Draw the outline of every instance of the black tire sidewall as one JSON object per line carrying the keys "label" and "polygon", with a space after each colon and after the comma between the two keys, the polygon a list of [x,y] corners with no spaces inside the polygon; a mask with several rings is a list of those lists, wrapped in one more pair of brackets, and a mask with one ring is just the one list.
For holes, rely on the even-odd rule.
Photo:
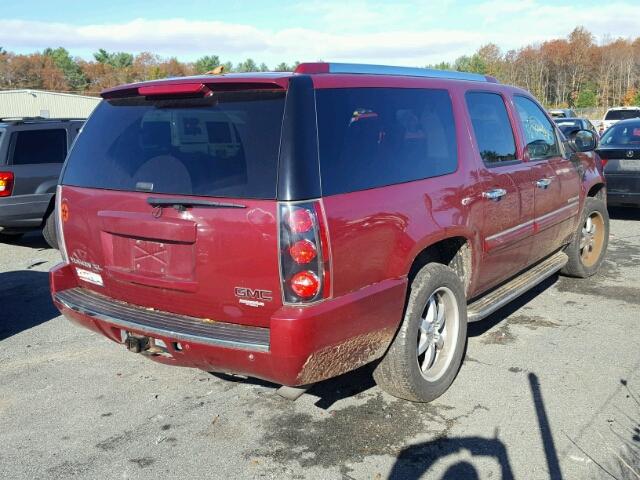
{"label": "black tire sidewall", "polygon": [[55,249],[58,249],[57,233],[56,229],[55,214],[55,210],[53,210],[48,216],[45,221],[42,233],[45,240],[49,246]]}
{"label": "black tire sidewall", "polygon": [[[403,324],[404,350],[408,367],[409,382],[416,397],[422,401],[430,401],[442,395],[453,382],[460,368],[464,354],[467,336],[467,323],[466,300],[463,284],[453,270],[441,264],[428,264],[420,270],[412,284],[412,290],[407,307]],[[448,368],[440,378],[434,381],[429,381],[422,376],[418,363],[416,347],[419,327],[422,318],[422,314],[430,297],[440,287],[445,287],[452,291],[455,297],[459,314],[459,327],[453,356]]]}
{"label": "black tire sidewall", "polygon": [[[587,197],[585,203],[578,227],[574,239],[565,251],[569,258],[568,264],[562,272],[569,275],[584,278],[594,275],[598,270],[604,259],[608,247],[609,235],[609,217],[606,205],[604,201],[598,198],[592,197]],[[594,212],[598,212],[603,217],[605,231],[601,253],[599,258],[594,265],[588,267],[583,264],[580,252],[580,243],[583,226],[587,218]]]}

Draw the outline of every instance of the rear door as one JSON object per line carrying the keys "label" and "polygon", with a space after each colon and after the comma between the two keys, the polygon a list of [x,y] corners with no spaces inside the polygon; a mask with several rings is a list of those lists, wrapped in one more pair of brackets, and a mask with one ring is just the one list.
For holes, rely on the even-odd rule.
{"label": "rear door", "polygon": [[528,257],[533,229],[533,192],[528,165],[522,161],[521,154],[517,149],[510,116],[506,107],[504,96],[493,92],[467,92],[466,99],[479,157],[483,166],[481,170],[482,194],[484,217],[481,233],[483,240],[484,259],[481,265],[480,277],[485,290],[512,276],[525,267]]}
{"label": "rear door", "polygon": [[69,261],[75,265],[81,286],[120,300],[145,307],[208,319],[268,327],[269,316],[281,305],[278,259],[276,190],[278,158],[285,92],[281,89],[253,91],[234,90],[196,98],[141,96],[105,100],[99,105],[75,143],[62,178],[63,231]]}
{"label": "rear door", "polygon": [[565,158],[554,126],[539,105],[529,98],[518,95],[513,100],[519,117],[530,165],[531,179],[534,190],[534,240],[530,253],[528,263],[532,263],[550,254],[559,247],[563,239],[574,229],[576,216],[579,210],[579,182],[576,167],[569,159]]}
{"label": "rear door", "polygon": [[64,161],[67,154],[69,141],[66,128],[60,125],[56,127],[24,124],[17,126],[11,131],[8,148],[7,161],[8,167],[15,175],[14,195],[53,194]]}

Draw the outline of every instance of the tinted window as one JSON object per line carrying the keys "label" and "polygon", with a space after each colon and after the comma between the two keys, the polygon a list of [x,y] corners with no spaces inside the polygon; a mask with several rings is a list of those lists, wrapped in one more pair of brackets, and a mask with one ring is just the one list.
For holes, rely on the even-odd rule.
{"label": "tinted window", "polygon": [[480,154],[483,160],[488,163],[516,160],[516,148],[513,133],[503,98],[498,94],[479,92],[471,92],[466,94],[466,100]]}
{"label": "tinted window", "polygon": [[330,89],[317,91],[318,131],[323,194],[328,195],[354,191],[442,175],[455,171],[457,167],[457,151],[454,120],[449,93],[444,90],[362,88],[358,89]]}
{"label": "tinted window", "polygon": [[20,131],[12,133],[12,154],[10,163],[17,165],[29,164],[60,163],[64,162],[67,152],[67,137],[65,129],[50,129],[48,130],[38,130]]}
{"label": "tinted window", "polygon": [[167,100],[147,100],[143,98],[103,101],[85,125],[72,150],[63,180],[64,184],[88,187],[132,191],[140,190],[175,194],[254,198],[275,198],[278,154],[284,103],[284,92],[263,91],[259,92],[222,92],[203,99]]}
{"label": "tinted window", "polygon": [[630,109],[626,110],[611,110],[606,113],[605,120],[622,120],[635,118],[640,117],[640,109]]}
{"label": "tinted window", "polygon": [[527,149],[532,160],[543,159],[559,155],[559,149],[553,125],[539,106],[529,99],[517,95],[514,99],[516,108],[524,131]]}
{"label": "tinted window", "polygon": [[609,146],[623,146],[632,145],[636,146],[640,144],[640,121],[638,122],[634,122],[622,124],[617,124],[611,127],[603,136],[600,142],[600,145]]}

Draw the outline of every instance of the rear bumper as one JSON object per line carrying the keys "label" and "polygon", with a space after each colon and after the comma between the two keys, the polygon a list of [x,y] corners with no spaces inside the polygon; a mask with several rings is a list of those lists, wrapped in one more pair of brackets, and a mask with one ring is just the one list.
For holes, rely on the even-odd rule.
{"label": "rear bumper", "polygon": [[640,206],[640,171],[629,171],[621,173],[605,173],[607,184],[607,204],[615,206]]}
{"label": "rear bumper", "polygon": [[36,228],[41,225],[50,203],[53,194],[35,194],[33,195],[22,195],[0,198],[0,227],[21,229]]}
{"label": "rear bumper", "polygon": [[62,313],[72,321],[101,334],[118,343],[123,343],[123,331],[159,339],[166,345],[166,353],[148,356],[153,360],[174,365],[193,367],[203,370],[242,374],[290,386],[309,384],[345,373],[381,357],[389,346],[402,316],[406,289],[406,279],[390,279],[343,296],[306,307],[283,307],[270,318],[269,328],[254,327],[222,322],[214,322],[162,312],[152,311],[93,293],[78,286],[71,266],[62,264],[51,270],[50,277],[53,300]]}

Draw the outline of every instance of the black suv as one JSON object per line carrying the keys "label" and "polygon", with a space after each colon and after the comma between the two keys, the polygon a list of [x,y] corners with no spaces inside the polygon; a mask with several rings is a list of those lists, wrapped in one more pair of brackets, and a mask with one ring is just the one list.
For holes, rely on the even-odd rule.
{"label": "black suv", "polygon": [[68,150],[83,125],[84,120],[71,119],[20,118],[22,119],[0,119],[0,242],[14,240],[29,230],[41,228],[45,239],[50,246],[57,248],[55,224],[52,213],[54,209],[54,196],[59,175]]}

